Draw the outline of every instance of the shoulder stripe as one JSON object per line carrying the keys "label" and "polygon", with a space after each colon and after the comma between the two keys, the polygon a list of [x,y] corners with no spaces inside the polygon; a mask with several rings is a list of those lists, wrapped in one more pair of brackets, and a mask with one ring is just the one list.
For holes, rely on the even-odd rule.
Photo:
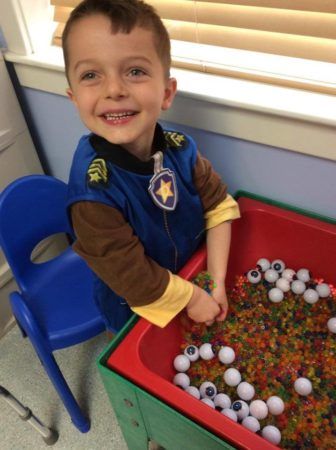
{"label": "shoulder stripe", "polygon": [[95,158],[91,163],[87,171],[87,181],[89,186],[96,188],[107,188],[109,181],[109,171],[106,164],[105,160],[101,158]]}

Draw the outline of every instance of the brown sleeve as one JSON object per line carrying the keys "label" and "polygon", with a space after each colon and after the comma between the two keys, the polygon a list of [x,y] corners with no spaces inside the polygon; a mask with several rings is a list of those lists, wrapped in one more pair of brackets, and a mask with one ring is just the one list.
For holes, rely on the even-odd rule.
{"label": "brown sleeve", "polygon": [[82,201],[74,204],[71,208],[71,217],[77,239],[73,246],[74,250],[84,259],[92,270],[117,294],[124,298],[130,306],[140,306],[151,303],[162,296],[169,283],[169,272],[160,266],[153,260],[145,254],[143,245],[133,231],[120,212],[114,208],[97,202]]}
{"label": "brown sleeve", "polygon": [[205,213],[213,209],[225,199],[227,194],[227,186],[222,181],[220,177],[213,169],[210,162],[206,159],[202,157],[200,153],[198,152],[193,174],[193,180],[196,188],[200,196],[203,207]]}

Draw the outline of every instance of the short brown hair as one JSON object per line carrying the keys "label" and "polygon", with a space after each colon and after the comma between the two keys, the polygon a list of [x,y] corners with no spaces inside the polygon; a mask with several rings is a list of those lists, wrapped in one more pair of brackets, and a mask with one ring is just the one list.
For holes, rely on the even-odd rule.
{"label": "short brown hair", "polygon": [[153,32],[155,48],[165,70],[165,74],[169,77],[169,73],[171,64],[170,45],[170,41],[168,33],[163,23],[154,8],[141,0],[83,0],[77,7],[73,9],[65,26],[62,36],[62,45],[65,64],[65,71],[68,78],[69,59],[67,45],[69,34],[74,23],[85,17],[93,15],[103,15],[110,19],[111,25],[112,33],[122,32],[128,34],[137,26],[149,30]]}

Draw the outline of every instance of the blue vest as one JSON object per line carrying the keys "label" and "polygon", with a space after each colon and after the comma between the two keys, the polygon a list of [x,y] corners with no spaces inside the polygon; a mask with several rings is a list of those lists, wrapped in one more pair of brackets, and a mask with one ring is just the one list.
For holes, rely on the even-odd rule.
{"label": "blue vest", "polygon": [[[166,140],[166,147],[163,153],[163,167],[171,169],[175,175],[178,194],[178,201],[174,211],[165,211],[155,204],[148,191],[149,184],[153,174],[139,174],[121,167],[109,160],[105,160],[107,172],[105,183],[94,185],[88,182],[88,171],[93,161],[100,157],[91,144],[89,135],[82,137],[75,152],[69,180],[68,199],[68,206],[79,201],[89,201],[100,202],[119,210],[133,229],[145,249],[145,253],[162,266],[174,273],[178,272],[185,264],[203,240],[205,225],[200,198],[192,180],[193,170],[196,160],[197,149],[193,140],[183,135],[183,145],[176,144],[169,138],[173,132],[165,132]],[[131,314],[126,302],[118,296],[104,283],[96,276],[95,287],[95,299],[97,304],[104,316],[108,327],[116,330],[120,329]]]}

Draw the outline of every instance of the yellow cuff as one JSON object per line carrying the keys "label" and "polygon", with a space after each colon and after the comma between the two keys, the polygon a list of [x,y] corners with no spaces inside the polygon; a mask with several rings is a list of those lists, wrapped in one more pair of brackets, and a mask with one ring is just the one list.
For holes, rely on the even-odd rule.
{"label": "yellow cuff", "polygon": [[167,287],[163,295],[156,301],[147,305],[135,307],[131,307],[132,311],[158,326],[163,328],[188,304],[193,292],[193,286],[191,282],[185,280],[180,277],[169,272],[170,279]]}
{"label": "yellow cuff", "polygon": [[205,213],[206,229],[212,228],[226,221],[232,220],[240,217],[239,207],[237,203],[230,194],[227,194],[225,200],[218,204],[215,209],[212,210]]}

